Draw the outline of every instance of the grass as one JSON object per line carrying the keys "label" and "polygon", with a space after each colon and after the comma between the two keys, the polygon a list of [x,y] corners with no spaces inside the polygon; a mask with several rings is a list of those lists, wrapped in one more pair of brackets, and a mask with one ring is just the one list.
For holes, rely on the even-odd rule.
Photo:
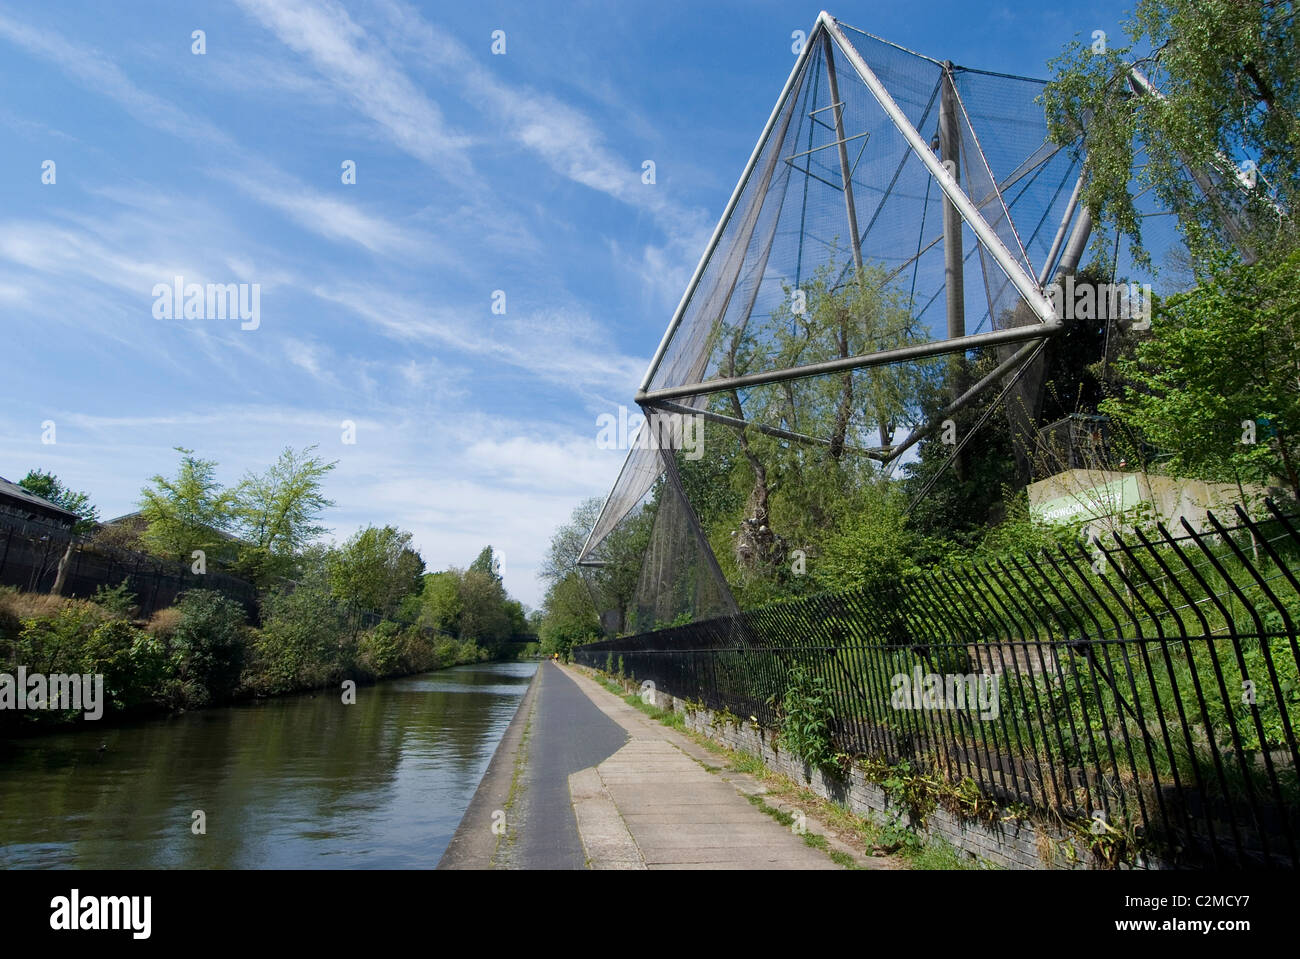
{"label": "grass", "polygon": [[633,706],[651,718],[679,731],[686,732],[685,719],[681,714],[646,703],[636,693],[627,693],[625,688],[616,682],[607,679],[599,676],[598,681],[611,692],[619,696],[627,703]]}
{"label": "grass", "polygon": [[506,839],[507,847],[512,847],[517,839],[513,810],[518,797],[521,774],[527,763],[528,746],[530,741],[532,721],[532,711],[531,706],[514,760],[511,780],[504,806],[506,828],[504,834],[498,835],[493,854],[490,860],[490,867],[495,868],[498,864],[497,859],[501,849],[502,840]]}

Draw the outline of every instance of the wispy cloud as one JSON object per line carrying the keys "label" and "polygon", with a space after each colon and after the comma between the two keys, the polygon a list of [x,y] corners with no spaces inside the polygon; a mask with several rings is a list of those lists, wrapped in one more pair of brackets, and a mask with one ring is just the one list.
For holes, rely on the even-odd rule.
{"label": "wispy cloud", "polygon": [[95,48],[69,40],[54,31],[44,30],[16,21],[0,10],[0,36],[41,58],[58,64],[60,68],[87,88],[113,100],[137,121],[183,139],[208,145],[234,147],[234,141],[215,125],[182,109],[166,99],[148,92],[132,82],[114,61]]}
{"label": "wispy cloud", "polygon": [[446,122],[438,105],[414,84],[387,50],[354,22],[346,10],[334,2],[312,3],[297,0],[236,0],[245,11],[275,33],[286,46],[309,59],[321,75],[388,134],[396,145],[451,178],[473,176],[473,169],[464,150],[472,143],[471,138],[452,129]]}

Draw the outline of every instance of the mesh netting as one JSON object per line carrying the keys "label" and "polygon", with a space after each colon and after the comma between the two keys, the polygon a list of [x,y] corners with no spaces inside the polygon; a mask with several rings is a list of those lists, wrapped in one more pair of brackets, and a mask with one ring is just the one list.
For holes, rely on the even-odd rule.
{"label": "mesh netting", "polygon": [[[1041,293],[1068,264],[1061,262],[1081,213],[1074,202],[1081,162],[1070,150],[1051,145],[1042,106],[1044,82],[948,65],[839,24],[841,40],[819,23],[808,41],[712,243],[649,371],[639,400],[652,416],[705,416],[709,432],[704,455],[763,469],[757,447],[779,457],[787,442],[827,447],[833,462],[845,454],[880,462],[922,419],[906,401],[920,380],[953,375],[951,361],[933,358],[886,363],[860,359],[955,337],[1042,325],[1042,313],[1021,295],[1027,287]],[[654,442],[633,447],[583,551],[598,601],[623,631],[725,610],[733,601],[708,540],[723,534],[702,528],[689,497],[678,492],[681,449],[667,456]],[[737,558],[773,549],[761,481],[743,506],[749,528],[733,529]],[[643,550],[637,580],[611,592],[601,579],[602,555],[633,542]],[[1020,371],[1008,404],[1038,415],[1046,355]],[[947,168],[970,206],[964,219],[920,150]],[[1114,257],[1120,274],[1140,282],[1150,277],[1129,259]],[[1153,218],[1155,243],[1164,253],[1171,219]],[[1007,362],[1023,346],[1018,340],[992,347]],[[733,381],[782,371],[796,372],[760,382]]]}

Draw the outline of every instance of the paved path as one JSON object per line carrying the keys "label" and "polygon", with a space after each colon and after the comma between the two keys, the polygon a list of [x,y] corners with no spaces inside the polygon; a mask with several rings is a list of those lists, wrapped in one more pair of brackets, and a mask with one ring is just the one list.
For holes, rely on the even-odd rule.
{"label": "paved path", "polygon": [[800,837],[751,805],[734,784],[704,768],[715,756],[677,732],[653,720],[577,670],[569,667],[565,673],[598,711],[623,730],[630,739],[612,754],[568,776],[573,810],[590,869],[839,869],[825,853],[806,845]]}
{"label": "paved path", "polygon": [[500,864],[512,869],[583,869],[585,858],[567,782],[572,773],[603,761],[627,742],[627,735],[622,726],[608,718],[558,665],[548,661],[539,666],[537,697],[525,746],[527,757],[521,773],[519,800],[509,828],[515,841],[504,844],[498,857]]}

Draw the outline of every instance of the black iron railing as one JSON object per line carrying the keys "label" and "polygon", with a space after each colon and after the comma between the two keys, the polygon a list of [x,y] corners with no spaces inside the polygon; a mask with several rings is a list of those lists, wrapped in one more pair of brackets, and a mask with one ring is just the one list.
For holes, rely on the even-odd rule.
{"label": "black iron railing", "polygon": [[934,571],[898,583],[810,598],[680,627],[579,647],[576,661],[599,669],[620,657],[625,672],[680,697],[779,729],[782,698],[794,675],[813,676],[831,692],[833,740],[837,751],[973,783],[989,798],[1112,834],[1177,866],[1300,866],[1300,762],[1293,718],[1300,712],[1300,581],[1300,537],[1294,520],[1269,503],[1272,518],[1254,522],[1238,509],[1238,524],[1227,528],[1209,513],[1207,530],[1144,532],[1021,558]]}

